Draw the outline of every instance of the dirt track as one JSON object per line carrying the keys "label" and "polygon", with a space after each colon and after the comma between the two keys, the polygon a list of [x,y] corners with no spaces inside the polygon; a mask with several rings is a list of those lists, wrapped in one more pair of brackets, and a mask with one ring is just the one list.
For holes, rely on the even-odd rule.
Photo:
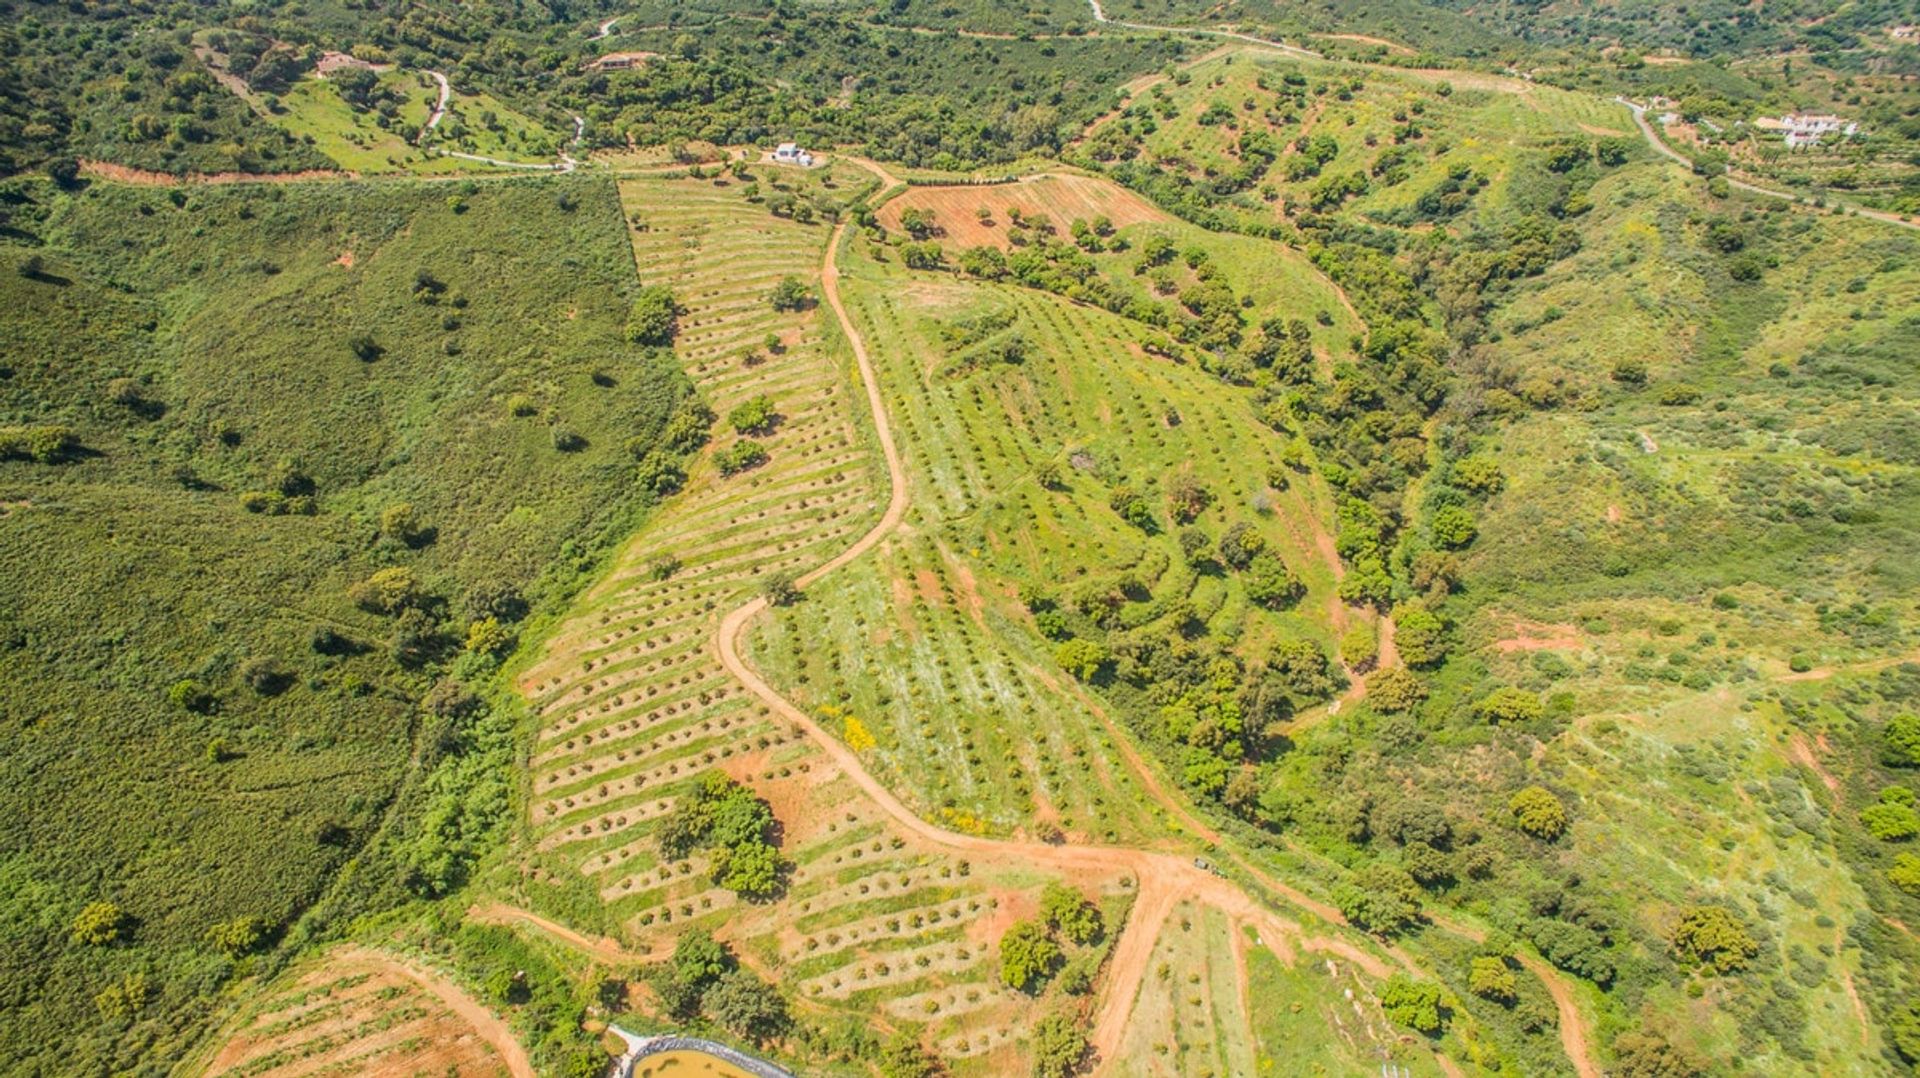
{"label": "dirt track", "polygon": [[387,968],[413,981],[442,1002],[467,1024],[499,1054],[513,1078],[537,1078],[537,1073],[524,1049],[504,1022],[458,987],[436,974],[413,965],[388,953],[368,948],[352,947],[342,952],[347,956]]}

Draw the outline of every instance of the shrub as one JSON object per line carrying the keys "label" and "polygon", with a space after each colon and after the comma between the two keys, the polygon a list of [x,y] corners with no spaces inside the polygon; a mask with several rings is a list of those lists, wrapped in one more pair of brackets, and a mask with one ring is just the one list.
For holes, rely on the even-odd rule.
{"label": "shrub", "polygon": [[1020,921],[1011,926],[1003,935],[1000,944],[1000,978],[1007,987],[1024,992],[1034,988],[1051,974],[1062,958],[1061,950],[1038,921]]}
{"label": "shrub", "polygon": [[1098,941],[1104,933],[1104,923],[1098,907],[1086,900],[1080,892],[1057,883],[1050,883],[1042,894],[1041,913],[1046,922],[1075,944],[1086,945]]}
{"label": "shrub", "polygon": [[626,336],[630,342],[641,345],[664,346],[671,344],[677,331],[678,305],[670,289],[657,285],[642,288],[634,300],[626,327]]}
{"label": "shrub", "polygon": [[496,618],[489,616],[472,621],[469,625],[465,641],[465,649],[472,654],[488,657],[495,657],[510,649],[514,642],[514,633]]}
{"label": "shrub", "polygon": [[1395,643],[1403,661],[1412,667],[1427,667],[1439,663],[1445,656],[1444,632],[1445,626],[1440,618],[1420,602],[1407,602],[1399,605],[1394,612],[1396,632]]}
{"label": "shrub", "polygon": [[296,673],[274,658],[262,656],[249,659],[240,666],[240,675],[253,691],[259,695],[268,697],[277,696],[292,686],[296,677]]}
{"label": "shrub", "polygon": [[1466,457],[1455,462],[1451,474],[1453,483],[1466,490],[1480,494],[1490,494],[1498,492],[1504,485],[1504,475],[1496,462],[1487,457]]}
{"label": "shrub", "polygon": [[1872,836],[1883,841],[1905,842],[1920,833],[1920,814],[1914,810],[1912,792],[1903,787],[1893,786],[1881,791],[1880,802],[1861,811],[1860,819]]}
{"label": "shrub", "polygon": [[381,358],[385,350],[371,334],[361,333],[350,337],[347,342],[350,351],[359,359],[364,362],[374,362]]}
{"label": "shrub", "polygon": [[1081,638],[1065,640],[1055,648],[1055,658],[1060,666],[1082,681],[1092,681],[1111,660],[1108,650],[1097,642]]}
{"label": "shrub", "polygon": [[1883,728],[1880,761],[1888,767],[1911,767],[1920,766],[1920,717],[1910,713],[1901,713],[1889,720]]}
{"label": "shrub", "polygon": [[70,926],[70,938],[74,943],[86,946],[104,946],[120,940],[127,930],[128,918],[116,904],[108,901],[94,901],[81,910]]}
{"label": "shrub", "polygon": [[1368,679],[1366,685],[1366,700],[1375,710],[1390,714],[1411,710],[1426,698],[1427,690],[1420,678],[1405,668],[1393,668],[1375,674]]}
{"label": "shrub", "polygon": [[18,427],[0,427],[0,460],[20,460],[43,464],[61,463],[72,458],[82,446],[77,433],[67,427],[58,425],[35,425]]}
{"label": "shrub", "polygon": [[787,312],[804,310],[811,302],[811,290],[797,276],[787,275],[780,280],[769,295],[769,302],[775,311]]}
{"label": "shrub", "polygon": [[349,590],[349,598],[362,609],[371,613],[395,615],[405,610],[418,608],[425,603],[427,594],[407,567],[395,566],[376,571],[366,580],[352,586]]}
{"label": "shrub", "polygon": [[1369,622],[1358,620],[1343,634],[1339,643],[1342,661],[1348,666],[1357,669],[1367,669],[1377,660],[1379,652],[1379,641],[1377,632]]}
{"label": "shrub", "polygon": [[414,507],[408,503],[395,503],[382,511],[379,524],[381,533],[390,539],[410,547],[424,544],[431,535],[431,529],[425,526]]}
{"label": "shrub", "polygon": [[1910,853],[1897,854],[1886,874],[1889,882],[1904,892],[1915,897],[1920,897],[1920,857]]}
{"label": "shrub", "polygon": [[576,430],[562,425],[555,425],[550,432],[551,443],[556,450],[566,453],[578,452],[588,447],[588,440]]}
{"label": "shrub", "polygon": [[1488,999],[1506,1006],[1511,1006],[1517,1001],[1518,985],[1517,978],[1504,959],[1494,956],[1483,956],[1472,959],[1468,977],[1468,990],[1482,998]]}
{"label": "shrub", "polygon": [[1393,935],[1415,925],[1421,916],[1420,890],[1409,874],[1393,865],[1380,862],[1368,866],[1356,875],[1355,879],[1336,888],[1334,898],[1343,915],[1358,928],[1381,935]]}
{"label": "shrub", "polygon": [[1497,689],[1475,705],[1476,711],[1482,719],[1494,723],[1530,722],[1539,720],[1545,712],[1538,695],[1510,686]]}
{"label": "shrub", "polygon": [[218,707],[217,698],[212,691],[193,679],[187,678],[175,682],[167,691],[167,700],[174,707],[193,713],[205,715],[212,714]]}
{"label": "shrub", "polygon": [[769,458],[767,451],[756,442],[741,440],[714,454],[715,465],[723,476],[730,476],[764,464]]}
{"label": "shrub", "polygon": [[1708,1073],[1708,1065],[1685,1050],[1652,1033],[1627,1033],[1614,1040],[1614,1052],[1620,1078],[1698,1078]]}
{"label": "shrub", "polygon": [[1435,513],[1431,522],[1431,530],[1436,543],[1447,549],[1458,549],[1470,545],[1477,536],[1477,524],[1472,512],[1461,506],[1445,506]]}
{"label": "shrub", "polygon": [[879,1053],[878,1066],[881,1078],[939,1078],[945,1070],[939,1058],[922,1046],[918,1039],[909,1033],[901,1032],[893,1035]]}
{"label": "shrub", "polygon": [[1519,790],[1509,801],[1509,807],[1521,829],[1534,837],[1549,841],[1556,839],[1567,829],[1568,817],[1564,804],[1544,787],[1536,785]]}
{"label": "shrub", "polygon": [[730,423],[740,435],[762,435],[771,433],[779,419],[771,398],[764,394],[753,398],[731,410],[728,417]]}
{"label": "shrub", "polygon": [[1389,978],[1382,989],[1379,997],[1384,1012],[1393,1021],[1428,1036],[1434,1036],[1443,1031],[1447,1023],[1447,1013],[1444,1007],[1442,990],[1437,984],[1427,981],[1416,981],[1403,974],[1396,973]]}
{"label": "shrub", "polygon": [[1698,963],[1722,974],[1738,972],[1759,952],[1759,947],[1746,928],[1731,911],[1719,906],[1702,906],[1689,909],[1682,917],[1671,935],[1672,950],[1682,959]]}
{"label": "shrub", "polygon": [[1897,1010],[1889,1023],[1891,1036],[1896,1050],[1903,1060],[1909,1063],[1920,1063],[1920,1001],[1914,1001]]}
{"label": "shrub", "polygon": [[1089,1044],[1084,1030],[1067,1014],[1050,1014],[1035,1025],[1033,1036],[1033,1078],[1066,1078],[1079,1072],[1088,1055]]}
{"label": "shrub", "polygon": [[760,591],[771,606],[787,606],[798,600],[802,594],[796,585],[793,574],[786,572],[776,572],[768,575],[762,582]]}
{"label": "shrub", "polygon": [[209,944],[230,958],[238,958],[253,951],[264,941],[266,934],[265,926],[258,918],[248,916],[214,924],[206,932],[204,937]]}

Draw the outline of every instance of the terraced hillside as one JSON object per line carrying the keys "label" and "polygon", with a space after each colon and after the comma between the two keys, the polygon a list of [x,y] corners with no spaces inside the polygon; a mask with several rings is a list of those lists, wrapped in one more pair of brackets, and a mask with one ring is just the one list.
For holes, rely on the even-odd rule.
{"label": "terraced hillside", "polygon": [[[1077,841],[1167,842],[1192,820],[1089,698],[1062,685],[1037,656],[1006,645],[1005,627],[975,608],[966,563],[929,544],[962,488],[940,492],[915,473],[891,501],[926,523],[869,531],[887,486],[855,418],[845,349],[823,309],[776,312],[766,297],[786,275],[816,282],[828,232],[771,217],[730,185],[658,179],[622,187],[644,282],[671,286],[682,302],[678,353],[717,414],[768,395],[782,418],[761,436],[766,462],[726,477],[717,466],[741,436],[723,432],[662,519],[642,532],[519,681],[542,718],[532,758],[528,866],[510,898],[533,909],[492,908],[486,915],[609,961],[663,960],[690,929],[707,929],[737,949],[744,965],[787,988],[800,1014],[907,1029],[964,1075],[1022,1070],[1041,1013],[1098,1011],[1092,1043],[1103,1058],[1115,1060],[1126,1018],[1148,975],[1148,956],[1182,897],[1258,929],[1276,954],[1319,951],[1383,977],[1389,967],[1369,946],[1280,917],[1184,857],[1110,846],[999,841],[976,834],[1053,825]],[[925,562],[907,586],[928,599],[912,634],[875,620],[872,636],[823,649],[865,693],[889,671],[970,653],[982,668],[926,693],[927,754],[969,751],[978,761],[951,771],[969,796],[944,799],[916,784],[929,769],[894,752],[892,718],[845,693],[796,711],[782,692],[808,699],[841,676],[767,665],[778,692],[735,659],[732,638],[752,623],[769,576],[793,573],[808,590],[794,609],[813,612],[897,592],[866,558],[813,581],[875,541],[879,566]],[[717,769],[770,807],[784,871],[775,893],[750,899],[718,883],[712,854],[662,857],[662,827]],[[1100,909],[1106,929],[1070,950],[1081,984],[1010,989],[1003,978],[1001,940],[1014,925],[1039,923],[1043,897],[1063,884]],[[966,708],[1021,699],[1051,724],[1031,730]],[[754,666],[792,630],[783,623],[749,639]],[[892,335],[874,357],[890,371],[916,353]],[[905,658],[888,645],[893,632],[922,641],[924,650]],[[880,277],[856,284],[864,313]],[[607,933],[613,941],[595,944],[573,929]],[[984,739],[957,749],[969,729]]]}
{"label": "terraced hillside", "polygon": [[[779,719],[727,674],[713,646],[719,614],[741,604],[769,575],[799,573],[828,560],[873,524],[884,487],[850,405],[846,347],[821,312],[775,313],[766,296],[788,274],[815,281],[829,230],[775,218],[733,190],[678,181],[633,181],[621,189],[630,215],[645,220],[633,243],[644,281],[672,286],[685,308],[676,347],[701,391],[719,415],[763,394],[772,398],[782,419],[764,439],[767,463],[727,478],[709,460],[694,470],[671,512],[635,539],[620,567],[590,595],[521,683],[543,718],[531,763],[536,877],[527,897],[575,924],[603,928],[643,953],[663,954],[687,928],[706,927],[741,948],[754,966],[777,970],[805,1008],[928,1024],[943,1056],[997,1059],[986,1071],[1002,1067],[1023,1036],[1032,1002],[997,983],[993,945],[1002,927],[1034,911],[1042,878],[1007,862],[977,863],[901,830],[794,724]],[[766,798],[779,822],[781,854],[792,866],[778,901],[750,905],[711,881],[702,857],[663,862],[654,829],[701,772],[717,767]],[[1124,897],[1129,881],[1112,872],[1079,881],[1100,893]],[[651,572],[664,558],[679,563],[671,573]],[[727,432],[714,452],[723,455],[736,438]]]}
{"label": "terraced hillside", "polygon": [[319,1074],[444,1075],[450,1078],[526,1077],[534,1073],[527,1057],[500,1022],[461,990],[431,972],[379,951],[348,945],[329,954],[321,961],[277,979],[273,990],[247,1007],[213,1057],[204,1061],[202,1073],[229,1078],[283,1078]]}

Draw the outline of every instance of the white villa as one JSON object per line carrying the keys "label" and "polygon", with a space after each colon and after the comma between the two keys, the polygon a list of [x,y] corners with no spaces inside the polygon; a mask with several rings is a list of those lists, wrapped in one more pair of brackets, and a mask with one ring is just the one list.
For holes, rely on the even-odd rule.
{"label": "white villa", "polygon": [[1825,135],[1834,135],[1844,138],[1853,138],[1858,132],[1858,123],[1830,115],[1798,115],[1788,114],[1775,119],[1767,118],[1756,122],[1755,126],[1784,130],[1786,146],[1791,149],[1817,145]]}
{"label": "white villa", "polygon": [[772,155],[775,162],[786,164],[793,164],[802,167],[811,167],[814,163],[814,158],[811,153],[800,148],[797,143],[787,142],[779,145]]}

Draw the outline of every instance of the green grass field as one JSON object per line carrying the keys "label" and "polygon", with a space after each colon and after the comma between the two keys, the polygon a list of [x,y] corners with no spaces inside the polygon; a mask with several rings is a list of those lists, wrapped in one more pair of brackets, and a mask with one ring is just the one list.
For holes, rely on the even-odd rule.
{"label": "green grass field", "polygon": [[[405,875],[370,846],[384,822],[413,755],[424,677],[394,658],[395,624],[355,608],[348,588],[383,566],[406,567],[440,606],[438,633],[463,633],[479,591],[516,590],[537,611],[567,592],[603,537],[625,533],[639,504],[624,439],[650,440],[685,385],[676,370],[627,346],[620,335],[634,281],[611,184],[489,184],[455,214],[442,187],[317,185],[165,191],[96,185],[75,196],[33,191],[49,203],[38,277],[20,273],[26,252],[6,250],[6,377],[0,388],[5,423],[67,424],[83,448],[67,464],[1,463],[5,698],[9,816],[34,822],[0,846],[6,967],[18,973],[0,1036],[17,1062],[58,1048],[57,1070],[171,1057],[235,966],[202,940],[211,925],[249,916],[277,936],[313,905],[348,859],[364,854],[376,873],[349,890],[389,893]],[[84,905],[105,899],[126,913],[125,943],[100,949],[69,945],[66,926]],[[154,995],[131,1020],[103,1024],[92,998],[115,978],[143,969]],[[381,535],[382,514],[399,503],[413,506],[412,546]],[[247,511],[248,491],[286,509],[311,496],[312,515]],[[556,449],[552,432],[563,427],[585,440],[576,453]],[[431,304],[415,296],[422,271],[444,289]],[[122,244],[127,220],[143,221],[143,243]]]}

